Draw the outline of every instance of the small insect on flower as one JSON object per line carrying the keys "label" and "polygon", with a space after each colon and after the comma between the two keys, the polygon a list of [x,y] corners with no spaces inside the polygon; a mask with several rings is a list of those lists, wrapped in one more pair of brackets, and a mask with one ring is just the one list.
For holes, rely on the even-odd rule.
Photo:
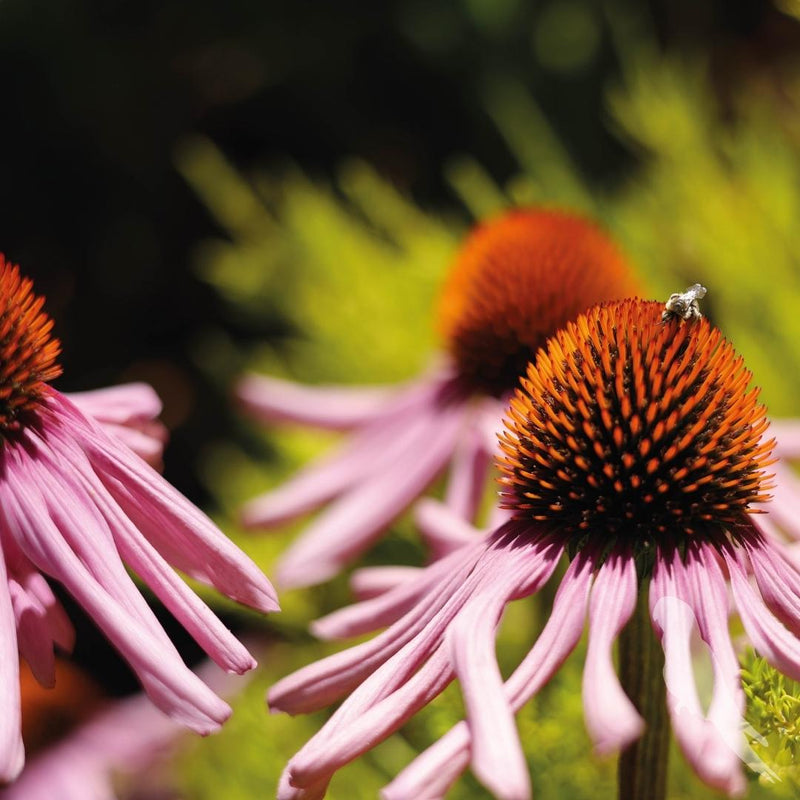
{"label": "small insect on flower", "polygon": [[[729,630],[729,593],[754,648],[785,674],[800,679],[800,573],[790,564],[781,545],[763,534],[756,505],[769,500],[772,441],[764,409],[741,357],[707,319],[690,315],[693,324],[663,324],[663,303],[631,299],[594,306],[561,329],[539,350],[509,404],[499,459],[503,502],[513,519],[429,565],[391,591],[329,615],[318,624],[328,636],[359,635],[385,627],[376,637],[307,667],[280,681],[268,694],[271,709],[302,714],[344,699],[323,728],[290,762],[280,783],[279,800],[311,800],[322,797],[334,771],[393,732],[458,677],[468,716],[403,771],[382,793],[385,800],[443,797],[467,765],[498,798],[518,800],[531,795],[530,778],[513,715],[549,681],[589,628],[582,697],[587,728],[599,755],[625,749],[641,736],[646,724],[615,673],[612,647],[639,607],[662,648],[667,707],[680,748],[703,782],[733,795],[743,791],[741,722],[744,704],[738,661]],[[508,602],[537,593],[555,573],[562,557],[568,561],[543,632],[516,670],[505,680],[496,661],[496,629]],[[713,696],[707,711],[700,705],[692,672],[690,644],[695,624],[714,664]]]}
{"label": "small insect on flower", "polygon": [[161,429],[152,423],[153,392],[142,388],[70,398],[49,385],[61,372],[56,360],[61,346],[51,335],[53,323],[42,310],[44,299],[33,294],[32,283],[0,255],[0,783],[14,779],[23,766],[24,752],[20,731],[19,655],[26,660],[38,682],[51,687],[55,679],[54,644],[67,652],[74,644],[75,631],[45,577],[60,582],[129,662],[156,707],[203,735],[216,729],[230,714],[229,706],[189,670],[128,573],[126,565],[138,575],[219,666],[240,674],[256,666],[253,657],[175,572],[173,567],[237,600],[265,612],[279,608],[273,588],[261,571],[205,516],[136,454],[136,450],[155,462],[160,455]]}
{"label": "small insect on flower", "polygon": [[662,314],[662,321],[666,321],[677,318],[685,321],[702,318],[702,316],[699,306],[699,300],[706,296],[707,291],[706,288],[699,284],[694,284],[682,293],[672,293],[665,304],[665,308]]}
{"label": "small insect on flower", "polygon": [[313,464],[283,485],[247,504],[243,511],[243,523],[254,528],[272,527],[329,504],[282,558],[277,571],[279,583],[290,588],[328,580],[365,549],[429,486],[439,473],[450,465],[446,504],[461,517],[471,520],[483,495],[502,413],[502,399],[513,389],[521,371],[552,332],[595,302],[623,297],[638,290],[638,283],[614,244],[590,221],[569,213],[539,209],[511,211],[475,228],[459,251],[443,288],[438,321],[448,355],[425,375],[399,388],[301,387],[285,381],[258,376],[247,376],[236,389],[239,400],[250,413],[264,421],[288,421],[322,428],[353,431],[338,452]]}

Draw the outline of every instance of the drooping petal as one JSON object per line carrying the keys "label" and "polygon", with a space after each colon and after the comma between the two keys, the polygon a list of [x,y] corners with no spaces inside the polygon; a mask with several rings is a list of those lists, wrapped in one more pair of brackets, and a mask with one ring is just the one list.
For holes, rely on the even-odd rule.
{"label": "drooping petal", "polygon": [[122,425],[140,420],[153,420],[162,412],[162,402],[151,386],[144,383],[130,383],[89,391],[67,393],[63,394],[84,414],[104,423],[111,422]]}
{"label": "drooping petal", "polygon": [[34,495],[32,485],[19,482],[16,470],[10,469],[0,487],[0,501],[5,517],[5,524],[30,560],[41,570],[60,580],[131,664],[156,705],[179,721],[201,733],[207,733],[217,728],[229,715],[230,709],[186,668],[178,657],[173,645],[148,624],[140,607],[127,606],[100,584],[95,576],[65,542],[50,516],[41,495]]}
{"label": "drooping petal", "polygon": [[296,786],[316,782],[395,730],[414,713],[439,693],[453,677],[450,659],[441,642],[453,621],[472,598],[496,589],[501,599],[517,597],[524,591],[532,591],[552,574],[562,549],[546,538],[536,544],[516,539],[520,526],[516,524],[496,533],[472,572],[450,594],[440,612],[431,618],[420,632],[373,672],[352,692],[317,735],[291,760],[291,783]]}
{"label": "drooping petal", "polygon": [[290,422],[322,429],[343,430],[365,424],[385,414],[389,405],[395,404],[405,393],[395,387],[327,386],[305,385],[286,380],[250,373],[240,380],[235,389],[236,399],[251,416],[263,422]]}
{"label": "drooping petal", "polygon": [[741,768],[743,740],[742,729],[745,707],[745,696],[741,685],[740,666],[733,647],[728,627],[728,598],[726,581],[719,564],[717,554],[708,546],[697,545],[687,562],[687,574],[690,582],[697,622],[702,638],[708,645],[712,660],[714,679],[713,693],[707,716],[706,743],[697,758],[689,757],[690,762],[705,783],[732,796],[740,796],[745,793],[746,783]]}
{"label": "drooping petal", "polygon": [[[658,558],[651,588],[651,615],[665,651],[665,679],[667,686],[667,703],[676,737],[685,756],[704,783],[733,796],[739,796],[745,788],[740,759],[743,742],[741,728],[744,703],[738,664],[729,636],[726,582],[713,548],[691,543],[684,558],[676,549]],[[710,651],[714,676],[714,688],[708,715],[704,714],[698,698],[692,665],[691,632],[696,623]]]}
{"label": "drooping petal", "polygon": [[747,550],[753,572],[760,592],[767,606],[777,618],[787,626],[796,636],[800,636],[800,572],[782,556],[782,548],[777,544],[768,543],[763,540],[749,538],[742,544]]}
{"label": "drooping petal", "polygon": [[[534,646],[506,683],[506,689],[511,707],[517,711],[546,684],[576,646],[582,633],[593,572],[592,558],[578,557],[571,563],[558,590],[550,617]],[[469,728],[465,722],[460,722],[402,771],[381,793],[384,800],[416,800],[420,798],[441,798],[469,764],[471,753],[471,740]]]}
{"label": "drooping petal", "polygon": [[456,447],[448,477],[445,499],[446,506],[457,516],[465,520],[473,520],[480,504],[487,481],[487,473],[491,464],[491,451],[487,450],[483,432],[473,426]]}
{"label": "drooping petal", "polygon": [[746,573],[737,556],[724,547],[723,553],[730,577],[730,584],[735,604],[747,634],[757,652],[780,671],[795,680],[800,680],[800,641],[787,630],[769,611],[762,600],[748,582]]}
{"label": "drooping petal", "polygon": [[461,612],[449,631],[454,666],[462,687],[472,739],[472,764],[474,773],[493,793],[504,800],[527,800],[530,795],[530,782],[526,763],[515,725],[514,710],[509,702],[494,652],[495,630],[506,604],[514,598],[535,593],[549,580],[562,554],[563,545],[553,545],[547,538],[514,554],[514,562],[497,573],[490,587],[476,596]]}
{"label": "drooping petal", "polygon": [[[108,591],[115,593],[121,603],[137,611],[140,620],[167,645],[172,645],[120,565],[120,557],[139,574],[187,630],[221,667],[240,674],[254,667],[255,663],[247,651],[191,589],[182,581],[121,511],[103,485],[96,477],[84,458],[79,463],[73,463],[70,473],[62,479],[76,499],[82,500],[84,509],[95,509],[95,516],[82,524],[77,519],[63,529],[71,541]],[[39,482],[40,487],[45,488],[50,482],[48,471],[42,471]],[[90,531],[96,535],[87,545],[81,542],[81,535]],[[42,465],[47,462],[46,453],[41,452]],[[57,471],[59,465],[50,463],[50,470]],[[52,504],[58,503],[54,487]],[[105,531],[107,535],[97,538],[98,531]],[[58,511],[51,511],[51,517],[58,517]],[[81,453],[73,453],[73,458],[80,458]],[[119,552],[112,548],[112,539]]]}
{"label": "drooping petal", "polygon": [[17,645],[20,655],[25,659],[37,681],[46,688],[52,688],[55,684],[55,659],[52,639],[50,635],[46,612],[37,599],[25,591],[22,586],[13,579],[8,580],[8,589],[14,612],[17,635]]}
{"label": "drooping petal", "polygon": [[496,627],[507,599],[502,595],[491,594],[477,598],[464,609],[449,631],[455,670],[462,687],[472,741],[472,767],[476,777],[500,800],[529,800],[531,792],[530,781],[527,765],[494,651]]}
{"label": "drooping petal", "polygon": [[19,667],[14,612],[8,588],[7,573],[2,550],[0,548],[0,708],[2,712],[0,716],[0,782],[11,781],[15,779],[21,770],[24,763],[24,749],[20,731],[21,721],[21,706],[19,676]]}
{"label": "drooping petal", "polygon": [[338,448],[301,470],[287,481],[247,503],[241,511],[242,522],[250,528],[267,528],[279,525],[311,511],[370,476],[385,466],[390,466],[398,456],[405,436],[409,433],[409,425],[419,428],[423,421],[416,412],[401,416],[378,420],[356,432]]}
{"label": "drooping petal", "polygon": [[10,581],[14,580],[29,597],[31,602],[44,612],[47,631],[47,639],[58,646],[63,652],[71,652],[75,642],[75,630],[65,611],[44,578],[22,553],[7,528],[2,515],[0,515],[0,544],[2,548]]}
{"label": "drooping petal", "polygon": [[334,612],[313,622],[311,626],[313,633],[320,638],[327,639],[347,638],[385,627],[397,621],[414,608],[419,599],[444,581],[447,586],[456,585],[451,581],[460,579],[468,574],[480,552],[486,545],[486,537],[474,537],[469,549],[462,549],[438,561],[422,570],[412,579],[383,594]]}
{"label": "drooping petal", "polygon": [[627,554],[611,553],[599,571],[591,595],[589,615],[590,619],[589,639],[583,678],[583,700],[586,725],[598,754],[605,754],[622,749],[641,735],[644,722],[620,685],[612,660],[612,645],[631,616],[636,605],[637,591],[636,569],[633,558]]}
{"label": "drooping petal", "polygon": [[52,427],[48,436],[61,438],[64,447],[78,443],[98,477],[131,521],[170,564],[202,582],[213,586],[232,599],[265,612],[277,610],[279,606],[274,589],[258,567],[240,550],[200,511],[151,468],[129,451],[119,446],[86,418],[62,396],[53,391],[52,408],[58,411],[48,420]]}
{"label": "drooping petal", "polygon": [[363,698],[347,707],[340,707],[323,729],[304,746],[291,760],[288,767],[290,785],[296,787],[311,787],[328,781],[335,771],[368,750],[398,729],[421,708],[431,702],[452,680],[453,671],[441,645],[416,672],[401,663],[405,654],[399,653],[384,665],[367,680],[375,687],[399,666],[408,679],[392,682],[395,691],[370,696],[366,703]]}
{"label": "drooping petal", "polygon": [[[431,566],[443,575],[441,580],[430,583],[431,591],[425,595],[424,603],[413,602],[406,613],[390,628],[368,641],[303,668],[281,680],[270,689],[268,699],[270,708],[292,714],[304,713],[324,707],[363,683],[382,664],[425,629],[430,621],[436,619],[442,631],[453,616],[444,614],[444,610],[453,605],[453,598],[461,594],[475,572],[476,566],[488,549],[487,542],[478,542],[474,548],[464,548],[464,552],[453,554],[454,560],[442,569],[440,561]],[[358,605],[363,606],[386,602],[386,595]],[[413,592],[404,586],[397,591],[406,590],[413,597]]]}
{"label": "drooping petal", "polygon": [[414,506],[414,517],[415,523],[421,534],[430,548],[434,559],[440,559],[453,551],[474,540],[476,536],[476,530],[466,519],[447,505],[432,498],[423,498]]}
{"label": "drooping petal", "polygon": [[360,553],[427,487],[441,470],[451,454],[463,422],[463,414],[449,407],[445,412],[429,417],[426,425],[403,441],[403,451],[392,466],[375,474],[338,500],[322,513],[284,555],[278,565],[279,582],[288,588],[297,588],[326,580],[336,574],[348,560]]}
{"label": "drooping petal", "polygon": [[123,559],[153,591],[166,607],[212,659],[222,668],[241,675],[256,666],[256,662],[247,650],[210,609],[176,574],[161,556],[118,509],[104,498],[102,492],[96,492],[95,498],[106,516]]}
{"label": "drooping petal", "polygon": [[168,431],[157,419],[162,409],[161,401],[152,387],[143,383],[132,383],[103,389],[63,395],[85,415],[99,422],[106,431],[122,441],[134,452],[155,468],[161,467],[164,446],[168,438]]}
{"label": "drooping petal", "polygon": [[352,573],[350,580],[350,588],[355,597],[359,600],[367,600],[387,593],[418,578],[423,568],[407,566],[367,567],[356,570]]}
{"label": "drooping petal", "polygon": [[703,749],[706,733],[706,723],[697,692],[696,683],[692,665],[691,644],[691,634],[695,621],[695,614],[691,604],[692,594],[680,554],[677,550],[673,550],[666,557],[657,557],[650,588],[650,614],[656,633],[661,641],[665,657],[664,676],[667,692],[666,700],[676,738],[687,758],[696,760]]}
{"label": "drooping petal", "polygon": [[290,767],[286,766],[279,780],[276,800],[321,800],[325,797],[328,787],[329,781],[329,777],[324,777],[318,782],[301,787],[292,786],[290,782]]}
{"label": "drooping petal", "polygon": [[[533,546],[529,540],[519,541],[519,524],[495,533],[476,560],[472,558],[473,569],[437,601],[422,603],[416,613],[415,625],[403,620],[382,634],[394,645],[394,652],[385,648],[377,665],[364,672],[365,676],[323,727],[290,762],[289,781],[294,788],[313,785],[330,776],[335,770],[391,733],[443,689],[452,678],[453,673],[448,651],[443,642],[450,625],[472,598],[488,591],[490,587],[505,584],[505,597],[515,597],[534,582],[543,580],[553,572],[560,549],[547,540]],[[283,706],[297,700],[280,687],[269,694],[271,704],[276,694]],[[357,646],[351,650],[350,664],[355,666],[351,653],[360,651]],[[327,659],[329,675],[332,659]]]}

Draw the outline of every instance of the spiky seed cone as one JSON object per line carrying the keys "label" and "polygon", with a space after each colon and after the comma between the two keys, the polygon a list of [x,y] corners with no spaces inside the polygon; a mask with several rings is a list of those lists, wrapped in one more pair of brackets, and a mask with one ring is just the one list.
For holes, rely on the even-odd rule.
{"label": "spiky seed cone", "polygon": [[17,428],[22,414],[36,405],[46,388],[46,383],[61,374],[61,367],[55,362],[60,352],[60,342],[51,336],[53,322],[42,310],[44,299],[33,294],[31,281],[21,277],[17,266],[10,264],[0,253],[0,435],[7,434]]}
{"label": "spiky seed cone", "polygon": [[636,294],[641,288],[627,263],[610,239],[594,224],[578,216],[555,210],[523,209],[509,212],[478,227],[467,239],[457,257],[446,282],[440,304],[440,329],[464,382],[474,389],[497,396],[514,388],[536,351],[554,331],[594,304]]}
{"label": "spiky seed cone", "polygon": [[653,539],[665,534],[698,535],[733,527],[754,504],[768,499],[765,471],[775,440],[763,441],[768,423],[756,389],[746,389],[752,376],[729,342],[707,320],[662,322],[661,303],[632,299],[595,306],[559,331],[539,353],[513,397],[501,442],[503,455],[499,457],[503,502],[517,517],[543,521],[573,538],[592,533],[613,538]]}

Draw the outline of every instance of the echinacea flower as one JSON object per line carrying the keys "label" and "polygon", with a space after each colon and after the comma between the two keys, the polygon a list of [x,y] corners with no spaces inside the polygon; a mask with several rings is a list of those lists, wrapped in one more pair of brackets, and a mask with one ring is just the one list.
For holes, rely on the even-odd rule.
{"label": "echinacea flower", "polygon": [[278,609],[274,590],[255,564],[233,545],[211,521],[167,483],[117,436],[111,435],[48,383],[61,372],[56,363],[60,343],[49,335],[53,324],[42,311],[43,299],[33,295],[31,281],[21,278],[18,268],[0,258],[0,631],[0,781],[12,780],[23,766],[24,754],[20,735],[19,654],[27,661],[38,681],[51,686],[54,679],[54,644],[69,650],[74,637],[73,629],[44,576],[62,583],[131,665],[154,704],[181,723],[203,734],[214,731],[231,711],[185,664],[125,569],[131,567],[214,660],[225,669],[240,674],[256,665],[251,655],[174,571],[173,567],[243,603],[265,612]]}
{"label": "echinacea flower", "polygon": [[240,401],[252,415],[264,421],[287,421],[324,429],[353,431],[338,451],[313,464],[284,484],[251,502],[243,509],[243,523],[253,528],[274,526],[330,503],[284,555],[277,568],[278,582],[289,588],[326,581],[361,552],[428,487],[437,475],[450,463],[446,501],[461,517],[472,518],[482,494],[502,412],[501,398],[513,389],[522,370],[549,334],[592,304],[633,294],[638,287],[628,267],[609,239],[589,221],[567,213],[533,209],[512,211],[477,228],[464,244],[447,279],[440,306],[440,326],[449,356],[427,374],[400,388],[303,387],[283,380],[252,375],[244,379],[236,390]]}
{"label": "echinacea flower", "polygon": [[[754,506],[767,500],[768,477],[765,473],[774,441],[766,441],[768,423],[741,357],[707,320],[662,319],[662,305],[637,299],[597,305],[560,330],[537,355],[512,399],[501,441],[502,498],[513,519],[465,544],[384,594],[335,613],[318,623],[328,636],[355,635],[386,626],[375,638],[313,664],[282,680],[268,693],[271,710],[305,714],[346,697],[325,725],[288,764],[279,789],[280,800],[321,798],[334,771],[388,736],[458,677],[468,717],[419,757],[384,790],[385,800],[441,798],[467,765],[497,797],[517,800],[530,797],[530,781],[513,714],[552,677],[580,640],[588,614],[588,645],[583,675],[583,701],[586,726],[599,755],[625,749],[642,735],[645,722],[623,688],[613,666],[612,647],[636,610],[663,647],[666,702],[677,741],[695,771],[705,783],[734,795],[745,789],[739,762],[744,695],[728,625],[728,589],[751,643],[769,662],[794,679],[800,678],[800,573],[789,563],[779,542],[763,535]],[[507,603],[540,590],[565,554],[570,559],[544,629],[524,660],[504,683],[494,655],[496,628]],[[714,692],[707,713],[700,706],[692,670],[689,638],[695,625],[712,658]]]}

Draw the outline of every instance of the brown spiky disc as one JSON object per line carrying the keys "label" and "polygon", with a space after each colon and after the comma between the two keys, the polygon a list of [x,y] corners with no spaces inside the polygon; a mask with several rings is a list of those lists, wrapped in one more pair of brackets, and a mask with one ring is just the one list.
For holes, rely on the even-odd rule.
{"label": "brown spiky disc", "polygon": [[46,383],[61,374],[61,367],[55,363],[61,346],[57,339],[51,337],[52,321],[42,310],[44,299],[33,294],[31,281],[21,277],[17,266],[9,264],[0,253],[0,436],[18,428],[20,415],[34,406],[44,393]]}
{"label": "brown spiky disc", "polygon": [[512,211],[482,225],[470,235],[458,255],[447,280],[440,305],[440,329],[465,383],[471,388],[498,396],[514,388],[538,348],[559,328],[595,303],[634,295],[641,289],[625,260],[608,237],[592,223],[574,214],[551,210],[525,209]]}
{"label": "brown spiky disc", "polygon": [[765,471],[774,441],[763,441],[768,424],[756,389],[747,389],[751,375],[729,342],[705,319],[686,322],[675,319],[662,322],[663,304],[635,299],[596,306],[559,331],[538,354],[511,403],[501,440],[503,455],[499,456],[503,502],[518,518],[540,520],[572,537],[586,533],[652,539],[667,532],[694,535],[735,525],[753,504],[768,499]]}

